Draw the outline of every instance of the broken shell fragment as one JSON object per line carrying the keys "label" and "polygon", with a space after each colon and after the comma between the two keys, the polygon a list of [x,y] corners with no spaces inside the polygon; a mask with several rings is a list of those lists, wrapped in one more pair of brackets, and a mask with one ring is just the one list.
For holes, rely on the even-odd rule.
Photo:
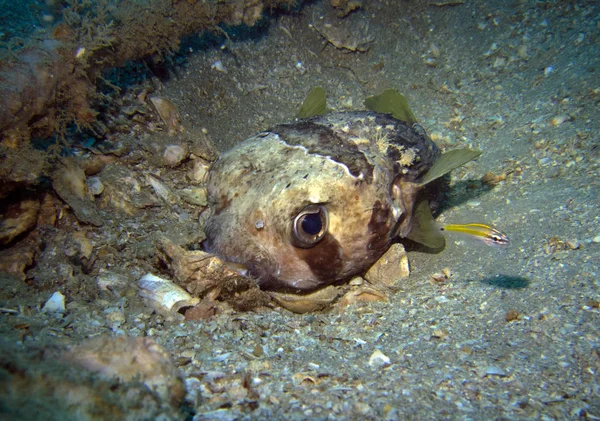
{"label": "broken shell fragment", "polygon": [[48,313],[64,313],[65,309],[65,296],[61,293],[57,291],[52,294],[52,295],[44,305],[41,312]]}
{"label": "broken shell fragment", "polygon": [[148,174],[148,180],[155,192],[158,197],[166,203],[170,205],[174,205],[174,204],[178,203],[179,199],[177,195],[164,183],[156,177]]}
{"label": "broken shell fragment", "polygon": [[369,366],[374,367],[383,367],[387,366],[391,364],[391,362],[390,358],[377,349],[373,353],[370,357],[368,362]]}
{"label": "broken shell fragment", "polygon": [[371,286],[367,284],[368,285],[361,285],[351,289],[338,302],[338,307],[343,308],[354,304],[370,302],[388,302],[388,293],[382,289]]}
{"label": "broken shell fragment", "polygon": [[376,261],[374,265],[368,270],[364,277],[370,282],[375,285],[390,286],[394,285],[397,281],[408,277],[410,272],[408,258],[404,248],[401,244],[397,243],[392,245],[384,255]]}
{"label": "broken shell fragment", "polygon": [[194,160],[192,170],[190,171],[190,175],[191,179],[197,182],[202,183],[206,182],[207,178],[207,175],[210,164],[203,159],[199,158]]}
{"label": "broken shell fragment", "polygon": [[305,313],[319,310],[325,308],[335,300],[339,294],[339,290],[334,286],[329,286],[308,294],[298,294],[278,292],[269,292],[269,294],[277,304],[286,309],[295,313]]}
{"label": "broken shell fragment", "polygon": [[66,161],[62,166],[55,171],[52,177],[53,181],[52,185],[56,193],[70,206],[79,221],[96,226],[102,226],[103,220],[97,210],[91,193],[90,193],[86,184],[86,176],[84,171],[76,164],[71,161]]}
{"label": "broken shell fragment", "polygon": [[180,123],[180,116],[177,109],[173,103],[169,100],[165,98],[159,97],[150,97],[150,100],[158,113],[161,119],[167,127],[169,134],[173,134],[176,132],[180,132],[184,130]]}
{"label": "broken shell fragment", "polygon": [[194,298],[182,288],[168,280],[161,278],[150,273],[148,273],[138,280],[138,285],[140,289],[139,295],[148,301],[150,305],[158,311],[164,313],[175,313],[185,307],[189,307],[198,304],[200,300],[198,298]]}

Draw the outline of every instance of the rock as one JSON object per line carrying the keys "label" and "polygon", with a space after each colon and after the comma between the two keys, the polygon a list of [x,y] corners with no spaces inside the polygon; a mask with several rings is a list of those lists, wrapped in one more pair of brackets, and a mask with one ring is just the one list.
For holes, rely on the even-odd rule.
{"label": "rock", "polygon": [[164,402],[180,402],[185,395],[185,386],[180,374],[172,362],[169,354],[165,349],[150,338],[120,337],[99,337],[88,340],[64,354],[63,359],[89,371],[98,373],[103,378],[108,380],[115,377],[124,382],[138,380],[142,382],[151,390],[155,391]]}
{"label": "rock", "polygon": [[177,144],[170,144],[172,145],[167,145],[163,154],[162,163],[164,166],[171,167],[175,167],[179,165],[188,155],[188,147],[184,144],[181,145]]}
{"label": "rock", "polygon": [[0,272],[5,272],[23,281],[25,281],[27,277],[25,271],[29,267],[33,264],[33,256],[34,258],[36,247],[30,242],[26,241],[18,244],[8,249],[0,250]]}
{"label": "rock", "polygon": [[171,270],[177,283],[186,289],[192,296],[199,297],[206,295],[210,290],[219,289],[222,284],[229,279],[241,277],[239,273],[228,266],[221,260],[212,254],[199,250],[191,251],[187,250],[182,247],[177,245],[168,239],[163,237],[157,243],[157,249],[159,257]]}
{"label": "rock", "polygon": [[21,235],[33,229],[36,225],[41,206],[39,201],[35,200],[27,199],[20,202],[11,204],[2,213],[2,220],[0,220],[0,245],[8,245]]}
{"label": "rock", "polygon": [[99,200],[99,204],[100,208],[111,208],[119,211],[131,216],[135,216],[143,209],[148,207],[159,206],[159,201],[152,195],[148,192],[142,190],[141,184],[136,173],[123,166],[115,164],[108,166],[101,172],[100,177],[105,187],[105,189]]}
{"label": "rock", "polygon": [[92,195],[97,196],[101,194],[104,190],[104,186],[101,180],[97,177],[90,177],[86,180],[86,184],[88,188],[88,189]]}
{"label": "rock", "polygon": [[119,420],[155,420],[174,421],[186,418],[182,405],[185,394],[185,385],[178,371],[172,362],[167,351],[149,338],[112,337],[97,337],[71,349],[67,349],[46,343],[43,348],[30,343],[29,348],[18,347],[3,341],[0,354],[6,367],[12,367],[10,371],[4,369],[0,389],[0,399],[4,413],[13,415],[12,419],[51,419],[96,421],[112,419]]}
{"label": "rock", "polygon": [[86,177],[84,171],[78,166],[71,161],[66,160],[62,166],[55,171],[52,177],[54,190],[71,208],[79,221],[96,226],[101,226],[103,221],[96,208],[93,198],[86,185]]}
{"label": "rock", "polygon": [[207,189],[204,187],[198,187],[196,188],[186,188],[179,191],[180,197],[186,202],[193,205],[205,207],[208,206],[207,193]]}

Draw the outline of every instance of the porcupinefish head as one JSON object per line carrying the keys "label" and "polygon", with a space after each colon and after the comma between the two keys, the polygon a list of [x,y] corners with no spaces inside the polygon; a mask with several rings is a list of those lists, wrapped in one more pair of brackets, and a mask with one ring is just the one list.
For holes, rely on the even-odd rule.
{"label": "porcupinefish head", "polygon": [[244,265],[264,289],[284,289],[309,290],[344,280],[367,270],[388,248],[395,238],[409,238],[433,247],[443,247],[443,239],[438,232],[427,232],[426,223],[431,217],[429,202],[437,201],[445,181],[440,177],[458,165],[446,162],[438,148],[419,126],[410,125],[388,114],[375,111],[355,111],[319,115],[278,126],[249,138],[221,156],[211,167],[207,186],[211,215],[205,225],[206,239],[205,248],[225,260]]}

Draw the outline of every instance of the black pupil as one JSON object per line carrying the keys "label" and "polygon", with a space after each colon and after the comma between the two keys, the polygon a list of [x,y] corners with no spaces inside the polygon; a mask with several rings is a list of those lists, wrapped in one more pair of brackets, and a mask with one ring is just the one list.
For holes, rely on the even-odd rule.
{"label": "black pupil", "polygon": [[322,223],[321,218],[319,213],[315,213],[313,214],[306,214],[302,220],[301,223],[302,230],[306,233],[310,235],[315,235],[319,233],[322,229]]}

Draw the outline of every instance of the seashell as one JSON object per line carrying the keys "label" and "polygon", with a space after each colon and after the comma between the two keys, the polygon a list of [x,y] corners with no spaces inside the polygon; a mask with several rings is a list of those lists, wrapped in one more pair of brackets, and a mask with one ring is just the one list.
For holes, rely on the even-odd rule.
{"label": "seashell", "polygon": [[388,366],[392,363],[391,362],[390,358],[388,357],[379,350],[377,348],[370,357],[368,362],[369,366],[374,367],[383,367]]}
{"label": "seashell", "polygon": [[401,244],[397,243],[391,246],[388,250],[367,272],[364,277],[367,280],[373,284],[377,285],[392,286],[399,280],[408,277],[410,272],[408,258],[404,248]]}
{"label": "seashell", "polygon": [[82,258],[88,259],[91,257],[93,250],[93,246],[90,240],[86,237],[86,232],[82,231],[78,231],[71,234],[72,239],[77,245],[79,249],[79,253]]}
{"label": "seashell", "polygon": [[53,181],[52,186],[55,191],[71,208],[78,220],[96,226],[102,226],[103,220],[96,208],[92,195],[87,188],[85,172],[76,164],[71,161],[65,161],[63,165],[55,171],[52,177]]}
{"label": "seashell", "polygon": [[150,97],[151,102],[158,113],[161,119],[167,127],[169,134],[183,131],[180,121],[180,116],[177,109],[173,103],[169,100],[165,98],[159,97]]}
{"label": "seashell", "polygon": [[269,291],[269,294],[274,300],[278,304],[282,307],[294,313],[305,313],[319,310],[325,308],[335,300],[339,294],[339,290],[334,286],[329,286],[308,294],[300,294],[288,293]]}
{"label": "seashell", "polygon": [[202,183],[206,182],[208,170],[211,165],[204,160],[199,158],[193,161],[193,167],[190,173],[190,176],[192,180],[197,182]]}
{"label": "seashell", "polygon": [[148,273],[139,279],[137,283],[140,289],[138,294],[149,302],[157,311],[165,313],[175,313],[185,307],[190,307],[198,304],[200,300],[197,298],[193,298],[190,294],[180,287],[170,281]]}
{"label": "seashell", "polygon": [[137,174],[124,166],[116,164],[106,167],[100,175],[104,185],[105,189],[98,201],[100,208],[111,208],[129,215],[134,216],[142,209],[161,205],[155,196],[148,191],[143,190]]}
{"label": "seashell", "polygon": [[65,309],[65,298],[63,294],[57,291],[58,292],[54,292],[44,305],[41,312],[48,313],[64,313]]}
{"label": "seashell", "polygon": [[227,69],[226,68],[220,60],[216,61],[211,65],[211,68],[218,71],[223,73],[227,73]]}
{"label": "seashell", "polygon": [[345,307],[355,304],[369,302],[388,302],[388,297],[386,291],[375,288],[369,285],[360,285],[347,292],[338,302],[338,307],[343,309]]}
{"label": "seashell", "polygon": [[179,199],[177,195],[165,184],[156,177],[151,175],[147,176],[149,182],[153,188],[157,196],[161,199],[166,203],[170,205],[174,205],[174,204],[178,203]]}
{"label": "seashell", "polygon": [[555,127],[556,127],[568,121],[572,121],[573,119],[571,116],[564,114],[553,117],[549,122],[549,125]]}
{"label": "seashell", "polygon": [[113,291],[127,287],[128,281],[126,277],[114,272],[101,268],[98,276],[96,279],[96,284],[100,290],[105,291]]}

